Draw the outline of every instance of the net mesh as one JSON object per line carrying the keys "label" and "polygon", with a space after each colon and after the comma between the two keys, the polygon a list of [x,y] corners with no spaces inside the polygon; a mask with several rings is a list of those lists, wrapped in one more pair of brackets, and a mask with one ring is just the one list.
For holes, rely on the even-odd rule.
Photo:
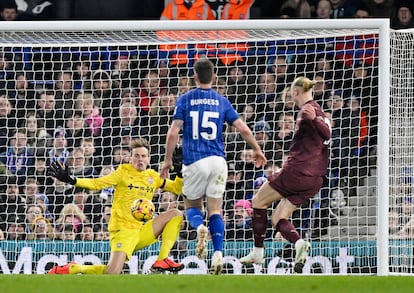
{"label": "net mesh", "polygon": [[413,273],[413,267],[412,243],[413,235],[413,200],[412,196],[413,172],[413,123],[411,118],[413,106],[413,91],[412,87],[413,75],[413,67],[410,61],[413,56],[413,48],[412,41],[414,36],[413,31],[395,31],[391,33],[391,73],[390,126],[390,210],[389,219],[390,239],[390,271],[397,273]]}
{"label": "net mesh", "polygon": [[[312,258],[304,269],[316,273],[376,273],[375,237],[377,216],[376,159],[378,105],[378,32],[374,30],[270,30],[198,31],[14,32],[0,33],[0,87],[2,91],[0,113],[0,130],[3,189],[0,211],[0,227],[8,241],[0,241],[0,247],[8,266],[1,265],[2,272],[43,272],[55,262],[71,261],[86,262],[108,261],[109,251],[107,226],[113,187],[94,193],[75,189],[47,176],[46,170],[51,161],[59,160],[68,164],[75,175],[81,177],[94,177],[107,174],[121,163],[128,163],[130,154],[129,143],[133,137],[146,137],[151,144],[151,167],[157,170],[163,157],[166,135],[177,97],[195,86],[192,76],[194,60],[205,55],[215,62],[217,78],[214,88],[228,98],[255,134],[269,160],[265,169],[255,169],[249,150],[231,126],[222,131],[225,139],[229,174],[222,212],[226,221],[225,260],[227,273],[288,273],[292,271],[293,248],[269,225],[266,240],[266,263],[263,269],[237,266],[237,259],[246,254],[253,245],[250,200],[269,174],[280,168],[287,154],[298,110],[293,105],[288,88],[293,79],[303,75],[316,80],[315,98],[331,119],[333,132],[329,173],[322,189],[314,198],[294,213],[292,220],[302,236],[312,241]],[[399,134],[392,136],[394,156],[399,161],[395,176],[409,159],[410,141],[407,94],[411,87],[402,88],[394,82],[393,122]],[[186,271],[197,270],[204,272],[205,266],[193,256],[195,231],[186,223],[172,252],[173,257],[188,264]],[[148,271],[149,257],[157,254],[159,246],[156,244],[133,256],[125,270],[131,273]],[[174,207],[182,208],[182,198],[160,191],[154,199],[158,212]],[[409,84],[409,49],[401,47],[400,59],[406,62],[392,64],[394,76]],[[401,254],[396,256],[396,268],[400,268]]]}

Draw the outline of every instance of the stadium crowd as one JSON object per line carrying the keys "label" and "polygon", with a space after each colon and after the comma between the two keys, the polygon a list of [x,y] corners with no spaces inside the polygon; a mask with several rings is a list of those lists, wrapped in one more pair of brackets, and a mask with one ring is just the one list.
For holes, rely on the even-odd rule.
{"label": "stadium crowd", "polygon": [[[40,72],[34,63],[29,66],[21,55],[4,49],[0,55],[0,166],[2,188],[0,198],[0,239],[17,240],[55,239],[68,240],[108,240],[108,223],[110,216],[113,188],[108,188],[97,192],[71,187],[49,176],[47,171],[50,163],[57,161],[67,165],[75,176],[88,177],[109,174],[121,164],[129,162],[131,151],[129,145],[133,137],[147,137],[151,147],[151,167],[158,170],[163,156],[167,132],[178,96],[196,87],[190,63],[179,56],[141,58],[120,48],[112,56],[109,64],[90,55],[69,54],[65,60],[54,61],[38,59],[38,63],[49,64],[52,69]],[[332,220],[329,214],[331,189],[347,187],[346,196],[355,196],[359,178],[369,173],[371,162],[369,158],[376,155],[378,78],[375,55],[362,58],[339,58],[337,54],[316,53],[306,57],[279,53],[290,51],[287,46],[277,47],[274,56],[218,56],[213,59],[218,68],[215,89],[227,97],[253,132],[269,162],[265,169],[257,169],[253,163],[251,151],[231,126],[223,130],[228,162],[228,175],[223,212],[226,223],[226,240],[251,240],[251,197],[265,181],[268,175],[280,169],[287,157],[297,111],[291,98],[289,86],[299,72],[319,82],[315,87],[315,99],[331,118],[332,134],[331,157],[329,172],[318,203],[319,223],[311,223],[311,215],[316,206],[312,203],[292,216],[301,229],[300,233],[311,233],[311,237],[321,237]],[[332,18],[387,17],[392,19],[392,28],[414,27],[411,1],[374,0],[360,1],[325,0],[315,1],[289,1],[239,1],[250,2],[250,18]],[[3,1],[0,15],[3,20],[97,19],[106,17],[102,7],[100,16],[85,9],[78,10],[86,1],[74,1],[76,13],[57,12],[59,1],[33,1],[24,1],[29,4],[26,9],[12,1]],[[182,209],[182,200],[169,192],[160,191],[156,196],[155,202],[159,212],[178,207]],[[172,19],[161,1],[129,1],[143,3],[152,2],[152,15],[131,16],[131,11],[123,19]],[[195,238],[195,234],[184,221],[175,253],[183,253],[182,243]],[[269,224],[267,239],[281,239]],[[189,1],[176,1],[193,8],[201,0]],[[211,15],[218,19],[217,7],[213,7]],[[126,2],[111,5],[118,7],[122,4],[129,8]],[[365,42],[371,50],[376,44]],[[273,7],[272,14],[264,7]],[[33,11],[41,11],[36,16]],[[32,7],[44,7],[37,10]]]}
{"label": "stadium crowd", "polygon": [[[413,13],[414,9],[412,1],[408,0],[244,0],[240,1],[224,0],[145,0],[141,1],[125,0],[108,0],[103,2],[98,0],[85,1],[79,0],[70,1],[44,0],[25,0],[21,1],[11,0],[3,0],[0,7],[0,18],[5,21],[24,20],[77,20],[82,19],[105,20],[109,19],[118,20],[150,20],[159,19],[163,11],[172,12],[167,9],[170,2],[176,2],[188,8],[194,5],[198,7],[206,2],[211,10],[209,19],[227,19],[241,11],[250,18],[255,19],[296,18],[303,18],[328,19],[381,17],[390,19],[392,28],[397,29],[410,28],[414,27]],[[233,8],[225,7],[228,1]],[[221,12],[227,10],[226,14]]]}

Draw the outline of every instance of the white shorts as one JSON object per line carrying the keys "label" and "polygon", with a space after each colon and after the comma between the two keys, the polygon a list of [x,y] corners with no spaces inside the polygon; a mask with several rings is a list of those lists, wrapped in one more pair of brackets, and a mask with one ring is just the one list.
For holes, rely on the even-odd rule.
{"label": "white shorts", "polygon": [[182,173],[183,175],[183,194],[190,200],[195,200],[205,196],[215,198],[222,198],[225,190],[228,172],[226,160],[222,157],[216,156],[210,156],[195,162],[190,165],[183,165]]}

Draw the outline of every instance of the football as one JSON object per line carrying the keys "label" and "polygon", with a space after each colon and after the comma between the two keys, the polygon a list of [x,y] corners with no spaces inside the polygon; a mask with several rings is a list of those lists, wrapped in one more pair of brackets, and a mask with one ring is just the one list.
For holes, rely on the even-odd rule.
{"label": "football", "polygon": [[140,198],[142,199],[136,199],[133,203],[131,207],[131,212],[134,218],[139,221],[146,221],[151,220],[155,211],[155,207],[152,201],[149,200],[144,198]]}

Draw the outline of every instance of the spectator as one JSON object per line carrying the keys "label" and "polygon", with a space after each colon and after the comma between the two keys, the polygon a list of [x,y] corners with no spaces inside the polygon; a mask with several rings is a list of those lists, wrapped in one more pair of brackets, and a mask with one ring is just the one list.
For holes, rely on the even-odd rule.
{"label": "spectator", "polygon": [[31,204],[35,204],[35,195],[39,194],[38,183],[35,177],[27,177],[24,184],[23,189],[23,194],[25,201],[26,205]]}
{"label": "spectator", "polygon": [[46,162],[47,160],[43,153],[39,153],[35,158],[35,162],[34,169],[35,169],[34,176],[36,179],[38,183],[38,187],[39,193],[45,193],[46,187],[51,186],[53,183],[53,179],[49,176],[47,175],[47,171]]}
{"label": "spectator", "polygon": [[272,131],[268,123],[263,120],[255,122],[253,131],[255,139],[256,139],[262,151],[265,155],[268,160],[275,161],[279,161],[282,155],[282,151],[281,146],[275,144]]}
{"label": "spectator", "polygon": [[275,136],[274,139],[276,144],[278,144],[281,149],[285,152],[289,150],[291,142],[293,138],[294,131],[295,125],[294,117],[292,114],[288,113],[283,113],[279,116],[279,120],[277,122],[277,128],[275,132]]}
{"label": "spectator", "polygon": [[87,137],[91,137],[90,128],[86,124],[86,122],[81,111],[75,111],[72,113],[67,113],[69,114],[66,118],[66,123],[65,135],[67,143],[68,150],[72,150],[74,148],[79,147],[83,139]]}
{"label": "spectator", "polygon": [[314,100],[317,101],[320,106],[323,107],[326,96],[331,86],[330,82],[329,81],[324,79],[325,74],[322,72],[320,72],[315,74],[314,79],[316,83],[314,87]]}
{"label": "spectator", "polygon": [[15,71],[14,65],[15,67],[14,62],[11,62],[12,58],[10,55],[2,52],[0,52],[0,94],[9,94],[8,91],[12,89],[13,85],[14,69]]}
{"label": "spectator", "polygon": [[95,177],[98,173],[94,168],[94,167],[90,165],[86,165],[85,162],[84,149],[79,147],[74,149],[73,149],[71,153],[70,153],[67,161],[67,165],[70,170],[71,173],[75,176],[79,176],[89,178]]}
{"label": "spectator", "polygon": [[96,171],[100,172],[102,165],[102,156],[99,154],[95,145],[94,139],[91,137],[83,137],[81,140],[80,146],[84,151],[85,162],[85,166],[89,166],[94,168]]}
{"label": "spectator", "polygon": [[173,193],[165,191],[161,193],[159,200],[159,212],[163,212],[171,209],[178,208],[178,206],[177,195]]}
{"label": "spectator", "polygon": [[64,183],[54,178],[52,178],[53,182],[51,185],[46,188],[46,193],[48,197],[49,201],[49,209],[53,216],[59,215],[64,205],[66,198],[66,194],[68,186]]}
{"label": "spectator", "polygon": [[7,144],[8,140],[11,135],[11,129],[16,127],[17,125],[15,117],[15,115],[13,112],[13,108],[11,103],[6,95],[0,95],[0,153],[6,152],[7,150]]}
{"label": "spectator", "polygon": [[76,108],[81,111],[86,124],[89,128],[89,133],[95,137],[100,135],[102,127],[104,123],[104,119],[101,114],[101,109],[97,106],[97,102],[95,100],[94,96],[90,93],[81,92],[77,95],[76,100]]}
{"label": "spectator", "polygon": [[10,214],[7,218],[7,222],[6,239],[9,240],[26,240],[26,236],[24,220],[23,216],[18,216],[14,214]]}
{"label": "spectator", "polygon": [[265,110],[265,119],[268,123],[271,130],[274,131],[278,128],[276,122],[280,120],[279,116],[283,113],[294,115],[295,113],[295,104],[292,98],[290,91],[290,87],[286,87],[279,96],[275,99],[266,103]]}
{"label": "spectator", "polygon": [[112,165],[116,169],[120,164],[129,163],[131,156],[131,151],[129,147],[127,146],[113,146],[111,156],[107,156],[104,161],[102,165]]}
{"label": "spectator", "polygon": [[225,96],[227,96],[227,85],[226,80],[222,77],[217,77],[215,82],[213,86],[213,89],[217,91],[220,95]]}
{"label": "spectator", "polygon": [[158,98],[155,99],[151,108],[150,115],[149,126],[149,142],[151,146],[151,159],[150,164],[154,166],[158,165],[161,160],[160,154],[163,154],[165,151],[164,146],[166,141],[166,137],[170,124],[172,120],[174,110],[177,97],[176,92],[170,90],[170,92],[163,94]]}
{"label": "spectator", "polygon": [[394,29],[403,29],[414,28],[414,24],[413,13],[414,9],[412,1],[406,0],[400,0],[399,2],[398,0],[396,7],[397,11],[396,16],[392,19],[392,23],[391,27]]}
{"label": "spectator", "polygon": [[30,152],[34,154],[38,152],[45,152],[48,148],[52,146],[52,137],[46,130],[43,126],[43,121],[36,118],[36,115],[34,111],[27,112],[25,119],[22,122],[21,127],[26,130],[27,146]]}
{"label": "spectator", "polygon": [[183,1],[175,0],[169,2],[164,9],[161,15],[161,20],[211,20],[215,19],[214,15],[208,4],[203,0],[185,0]]}
{"label": "spectator", "polygon": [[89,61],[81,60],[81,61],[74,63],[73,69],[74,90],[91,90],[92,88],[91,75],[91,65]]}
{"label": "spectator", "polygon": [[227,79],[227,90],[226,95],[231,103],[235,108],[237,112],[241,112],[243,107],[247,104],[254,102],[254,94],[256,90],[254,83],[251,79],[247,74],[247,68],[244,64],[239,62],[235,62],[229,66],[226,73]]}
{"label": "spectator", "polygon": [[[166,90],[160,88],[160,80],[158,75],[158,71],[154,70],[151,70],[146,73],[140,86],[139,97],[139,114],[144,117],[148,117],[150,110],[152,102]],[[142,122],[146,124],[147,119]]]}
{"label": "spectator", "polygon": [[[227,132],[225,133],[226,137],[226,143],[227,159],[234,159],[235,154],[233,153],[237,150],[244,149],[244,144],[240,136],[235,127],[231,125],[227,127]],[[253,131],[254,126],[256,117],[254,103],[250,104],[246,104],[242,111],[240,115],[240,119]]]}
{"label": "spectator", "polygon": [[139,84],[137,65],[132,56],[123,55],[119,55],[117,59],[113,63],[113,69],[111,72],[111,78],[114,82],[114,86],[121,89],[130,88],[138,88]]}
{"label": "spectator", "polygon": [[311,16],[311,9],[309,4],[307,0],[285,0],[281,7],[281,11],[286,11],[287,8],[293,9],[296,13],[292,17],[299,18],[310,18]]}
{"label": "spectator", "polygon": [[102,137],[104,137],[102,145],[103,147],[103,155],[106,156],[110,154],[113,150],[112,147],[119,145],[122,145],[122,136],[129,136],[130,138],[140,136],[147,134],[148,126],[144,127],[144,125],[139,123],[141,122],[137,112],[136,106],[129,103],[125,103],[121,105],[119,110],[120,116],[106,121],[103,127]]}
{"label": "spectator", "polygon": [[234,206],[233,215],[232,219],[230,221],[226,226],[226,240],[242,240],[244,241],[253,239],[253,233],[251,225],[251,220],[252,210],[251,201],[242,199],[236,202]]}
{"label": "spectator", "polygon": [[247,190],[251,190],[253,186],[253,182],[256,175],[256,170],[257,172],[254,162],[254,153],[252,149],[246,148],[245,148],[237,154],[236,159],[236,170],[242,170],[242,178],[241,180],[244,184],[244,189]]}
{"label": "spectator", "polygon": [[103,211],[103,207],[102,203],[98,197],[93,194],[88,190],[74,187],[71,191],[72,196],[68,196],[67,202],[70,203],[76,204],[86,217],[88,221],[94,225],[100,223]]}
{"label": "spectator", "polygon": [[32,233],[28,235],[27,239],[30,240],[53,240],[55,237],[52,225],[48,219],[41,216],[35,218],[32,224],[31,229]]}
{"label": "spectator", "polygon": [[[361,0],[361,2],[357,4],[357,7],[354,16],[354,18],[367,18],[371,17],[370,11],[366,2],[362,2]],[[378,0],[381,1],[383,0]]]}
{"label": "spectator", "polygon": [[241,180],[243,175],[243,170],[239,169],[236,169],[236,164],[232,162],[228,162],[228,173],[224,197],[224,210],[229,211],[233,210],[236,201],[245,198],[245,192],[244,188],[245,184],[243,180]]}
{"label": "spectator", "polygon": [[59,161],[63,164],[65,164],[70,153],[67,147],[68,143],[66,137],[66,131],[61,127],[59,127],[55,129],[53,136],[54,137],[53,141],[53,145],[51,149],[50,149],[48,153],[49,157],[49,162]]}
{"label": "spectator", "polygon": [[139,105],[139,103],[138,94],[136,90],[131,88],[126,88],[128,89],[124,89],[121,93],[121,105],[125,103],[130,103],[134,105]]}
{"label": "spectator", "polygon": [[75,227],[75,225],[68,223],[64,223],[66,224],[63,224],[57,233],[56,232],[58,241],[59,240],[68,241],[73,241],[77,239],[79,234],[78,233],[78,228]]}
{"label": "spectator", "polygon": [[0,227],[3,231],[7,228],[5,224],[8,219],[9,215],[14,215],[16,220],[17,218],[24,219],[25,207],[24,199],[20,196],[19,191],[17,180],[16,176],[8,176],[7,179],[5,192],[0,192]]}
{"label": "spectator", "polygon": [[64,110],[64,115],[69,111],[71,111],[74,107],[74,101],[75,93],[73,89],[74,86],[73,75],[72,71],[61,71],[56,74],[55,81],[55,101],[56,99],[55,108]]}
{"label": "spectator", "polygon": [[17,13],[17,6],[14,0],[7,0],[2,3],[0,7],[1,9],[0,14],[1,20],[6,21],[16,21],[17,19],[18,14]]}
{"label": "spectator", "polygon": [[106,241],[110,240],[110,234],[109,236],[108,226],[106,225],[98,225],[95,231],[94,238],[97,241]]}
{"label": "spectator", "polygon": [[109,73],[103,70],[96,70],[92,75],[92,92],[95,99],[95,104],[102,112],[101,114],[103,118],[118,117],[119,115],[118,109],[120,104],[119,90],[112,87],[112,78],[111,80]]}
{"label": "spectator", "polygon": [[102,225],[104,226],[108,226],[109,224],[110,219],[111,215],[112,205],[109,203],[108,203],[103,206],[103,212],[101,220],[102,220]]}
{"label": "spectator", "polygon": [[26,130],[21,128],[19,128],[10,140],[8,151],[0,154],[0,161],[5,164],[8,170],[13,174],[17,176],[19,184],[25,181],[26,176],[32,175],[34,172],[34,154],[30,152],[30,150],[27,145]]}
{"label": "spectator", "polygon": [[55,96],[53,91],[45,91],[40,93],[37,100],[36,117],[41,120],[47,132],[52,136],[54,135],[54,130],[59,126],[63,127],[64,123],[63,118],[63,111],[56,107],[56,103]]}
{"label": "spectator", "polygon": [[256,98],[254,102],[257,106],[256,107],[256,114],[259,119],[264,116],[265,105],[268,103],[276,100],[276,84],[275,75],[270,73],[266,72],[259,76],[257,87],[257,91]]}
{"label": "spectator", "polygon": [[276,85],[275,89],[275,93],[279,95],[286,87],[289,84],[293,81],[294,77],[292,70],[289,65],[292,61],[291,56],[281,55],[279,54],[274,57],[273,56],[269,58],[269,65],[268,72],[274,74],[275,78]]}
{"label": "spectator", "polygon": [[87,217],[86,216],[79,207],[79,206],[73,203],[68,203],[63,206],[63,207],[57,220],[55,221],[56,225],[55,229],[58,233],[64,231],[66,225],[68,225],[68,224],[72,226],[70,231],[74,231],[75,232],[75,236],[81,230],[81,226],[87,221]]}
{"label": "spectator", "polygon": [[14,89],[13,87],[14,92],[12,95],[12,101],[13,105],[17,112],[16,114],[16,118],[22,118],[26,116],[27,111],[34,111],[36,103],[35,96],[35,92],[33,88],[29,82],[29,74],[23,71],[19,71],[14,74]]}
{"label": "spectator", "polygon": [[170,71],[168,59],[157,59],[155,62],[154,67],[157,68],[158,72],[158,76],[160,81],[160,87],[161,91],[165,91],[169,89],[167,88],[172,88],[177,86],[177,81],[178,83],[177,75],[173,76],[173,71]]}
{"label": "spectator", "polygon": [[[215,17],[209,5],[203,0],[171,0],[165,7],[160,17],[161,20],[214,20]],[[189,63],[188,54],[178,53],[169,54],[169,62],[170,66],[180,66],[187,67]],[[159,46],[160,50],[168,52],[174,50],[188,50],[188,44],[164,44]],[[163,38],[166,37],[164,32],[158,35]],[[168,38],[168,32],[167,35]]]}
{"label": "spectator", "polygon": [[180,77],[179,75],[177,87],[178,87],[178,95],[181,95],[195,88],[196,86],[195,82],[193,77],[190,77],[185,75],[181,75]]}
{"label": "spectator", "polygon": [[45,217],[44,211],[42,207],[42,206],[35,204],[30,204],[26,206],[26,214],[25,218],[26,228],[26,232],[27,234],[31,234],[33,232],[32,228],[35,220],[37,217]]}
{"label": "spectator", "polygon": [[328,0],[319,0],[317,5],[316,12],[316,18],[321,19],[330,19],[333,11],[331,2]]}
{"label": "spectator", "polygon": [[375,18],[387,18],[391,19],[394,15],[395,13],[394,0],[367,0],[367,6],[371,16]]}
{"label": "spectator", "polygon": [[356,4],[351,0],[352,1],[340,0],[330,0],[332,7],[333,12],[332,13],[332,18],[336,19],[353,17],[357,8]]}
{"label": "spectator", "polygon": [[44,194],[43,193],[39,193],[35,195],[35,204],[40,206],[43,208],[44,212],[45,218],[51,221],[54,219],[54,215],[49,211],[49,201],[48,197]]}
{"label": "spectator", "polygon": [[80,240],[85,241],[93,241],[94,239],[95,233],[94,235],[93,225],[90,223],[87,222],[82,225],[82,229],[80,235]]}

